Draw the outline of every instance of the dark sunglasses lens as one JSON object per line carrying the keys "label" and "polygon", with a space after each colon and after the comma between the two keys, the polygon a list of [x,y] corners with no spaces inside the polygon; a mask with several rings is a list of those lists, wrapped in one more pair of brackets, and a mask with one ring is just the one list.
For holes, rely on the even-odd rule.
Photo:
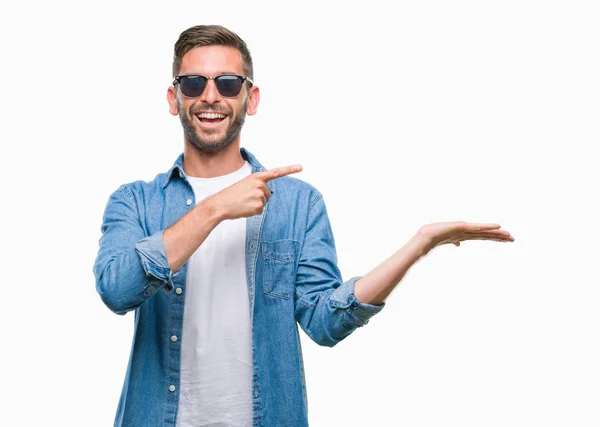
{"label": "dark sunglasses lens", "polygon": [[242,88],[243,80],[241,77],[235,76],[224,75],[216,78],[215,82],[217,89],[222,96],[227,97],[233,97],[237,96],[240,92]]}
{"label": "dark sunglasses lens", "polygon": [[199,76],[183,76],[180,80],[180,84],[182,93],[187,97],[199,97],[203,92],[206,86],[206,78]]}

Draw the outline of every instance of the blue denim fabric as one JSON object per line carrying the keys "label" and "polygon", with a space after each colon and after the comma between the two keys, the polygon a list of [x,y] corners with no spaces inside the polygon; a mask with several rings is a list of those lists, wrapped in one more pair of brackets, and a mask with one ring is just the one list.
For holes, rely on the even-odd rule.
{"label": "blue denim fabric", "polygon": [[[253,427],[307,426],[307,400],[300,339],[297,324],[318,344],[333,347],[385,307],[360,303],[354,296],[354,283],[360,276],[343,282],[338,268],[334,238],[322,195],[312,185],[290,176],[286,176],[268,182],[272,194],[262,214],[247,218],[246,253],[247,278],[252,329],[253,375]],[[187,262],[176,272],[170,271],[161,233],[195,206],[194,194],[183,169],[183,153],[168,172],[159,174],[150,182],[138,181],[121,186],[110,196],[104,213],[98,254],[93,268],[98,294],[111,311],[122,315],[135,309],[133,344],[114,425],[129,427],[175,426],[178,409],[182,332],[186,286]],[[253,173],[266,170],[249,151],[241,147],[240,153],[252,166]],[[180,339],[171,341],[173,334]]]}

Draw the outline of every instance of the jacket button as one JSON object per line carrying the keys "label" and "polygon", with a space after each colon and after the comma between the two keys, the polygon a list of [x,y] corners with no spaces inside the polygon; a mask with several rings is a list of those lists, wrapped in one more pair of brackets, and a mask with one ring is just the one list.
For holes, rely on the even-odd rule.
{"label": "jacket button", "polygon": [[172,342],[176,342],[177,341],[177,337],[178,336],[175,335],[171,336],[171,340]]}
{"label": "jacket button", "polygon": [[176,294],[180,295],[182,293],[182,289],[183,288],[179,287],[175,289]]}
{"label": "jacket button", "polygon": [[175,387],[174,385],[170,385],[169,387],[169,391],[174,392],[176,388]]}
{"label": "jacket button", "polygon": [[186,203],[189,207],[192,203],[192,200],[191,199],[187,199]]}

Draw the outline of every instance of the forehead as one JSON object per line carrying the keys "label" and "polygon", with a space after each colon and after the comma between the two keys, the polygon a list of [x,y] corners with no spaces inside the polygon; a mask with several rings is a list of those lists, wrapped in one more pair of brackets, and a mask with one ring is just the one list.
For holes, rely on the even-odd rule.
{"label": "forehead", "polygon": [[183,56],[181,64],[180,74],[200,74],[210,76],[227,73],[243,74],[243,62],[241,52],[234,47],[233,46],[203,46],[194,48],[189,51]]}

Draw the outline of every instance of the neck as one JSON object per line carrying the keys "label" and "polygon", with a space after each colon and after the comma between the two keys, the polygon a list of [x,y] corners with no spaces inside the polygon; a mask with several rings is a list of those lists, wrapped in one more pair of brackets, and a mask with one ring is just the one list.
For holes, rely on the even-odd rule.
{"label": "neck", "polygon": [[221,152],[210,152],[202,151],[188,142],[185,142],[184,151],[183,167],[187,176],[203,178],[210,178],[224,175],[232,173],[240,169],[243,165],[245,161],[241,155],[240,150],[239,138]]}

